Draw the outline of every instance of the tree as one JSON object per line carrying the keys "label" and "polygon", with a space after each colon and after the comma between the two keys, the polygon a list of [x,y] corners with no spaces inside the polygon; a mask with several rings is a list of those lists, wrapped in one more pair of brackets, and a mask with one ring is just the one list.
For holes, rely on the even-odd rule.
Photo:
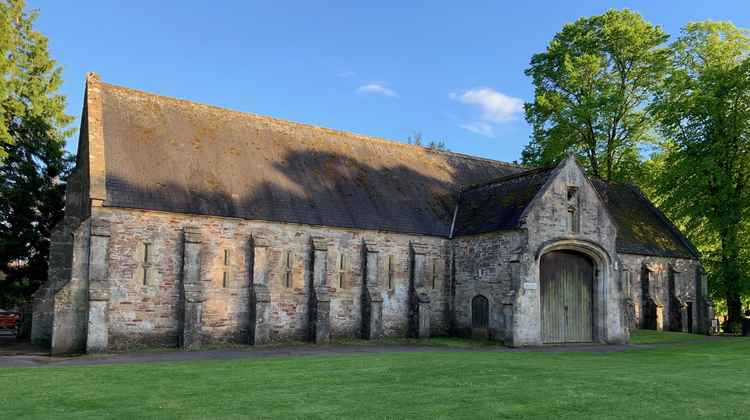
{"label": "tree", "polygon": [[38,286],[46,280],[50,230],[63,216],[64,181],[71,164],[64,151],[64,138],[72,133],[66,128],[73,119],[64,113],[65,98],[57,92],[61,82],[61,68],[49,56],[46,38],[31,27],[37,13],[26,13],[24,1],[19,0],[1,0],[0,5],[0,150],[0,253],[0,270],[3,274],[0,284],[0,307],[16,304],[28,299]]}
{"label": "tree", "polygon": [[712,289],[716,296],[726,299],[730,324],[742,319],[742,295],[747,293],[750,271],[750,143],[750,37],[748,32],[725,22],[700,22],[688,24],[683,30],[681,36],[672,46],[673,56],[671,69],[665,81],[663,91],[657,95],[651,108],[659,123],[659,128],[665,139],[660,153],[654,159],[659,169],[655,178],[654,189],[663,206],[673,218],[685,226],[704,254],[704,262],[709,270]]}
{"label": "tree", "polygon": [[556,34],[545,52],[534,55],[525,73],[532,78],[535,89],[534,102],[525,104],[525,117],[533,129],[532,139],[521,154],[523,163],[536,166],[555,164],[572,152],[578,155],[590,175],[608,180],[632,180],[640,164],[640,149],[644,145],[652,142],[653,122],[644,107],[662,80],[666,65],[668,51],[663,46],[669,36],[659,28],[645,21],[637,12],[626,10],[610,10],[602,15],[581,19],[566,25]]}
{"label": "tree", "polygon": [[412,136],[407,137],[407,143],[416,145],[424,147],[432,150],[445,151],[450,151],[446,145],[445,141],[441,140],[435,140],[431,141],[424,146],[422,136],[420,132],[415,132]]}

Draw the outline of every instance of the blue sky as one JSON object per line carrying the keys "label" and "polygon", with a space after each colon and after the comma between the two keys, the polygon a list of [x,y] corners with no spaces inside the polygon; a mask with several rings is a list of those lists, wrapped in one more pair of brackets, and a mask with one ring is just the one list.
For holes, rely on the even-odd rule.
{"label": "blue sky", "polygon": [[[534,89],[523,72],[533,54],[544,50],[551,37],[566,23],[613,8],[631,7],[675,37],[686,22],[700,20],[730,20],[742,27],[750,28],[750,1],[640,1],[436,2],[400,2],[170,1],[89,1],[29,0],[29,6],[40,11],[37,28],[49,37],[52,56],[63,65],[65,83],[62,90],[68,98],[68,113],[80,117],[85,73],[94,70],[106,82],[248,112],[403,141],[414,132],[421,132],[425,140],[444,140],[451,150],[507,161],[517,159],[531,132],[520,111],[523,102],[532,99]],[[71,139],[67,148],[74,152],[76,139]]]}

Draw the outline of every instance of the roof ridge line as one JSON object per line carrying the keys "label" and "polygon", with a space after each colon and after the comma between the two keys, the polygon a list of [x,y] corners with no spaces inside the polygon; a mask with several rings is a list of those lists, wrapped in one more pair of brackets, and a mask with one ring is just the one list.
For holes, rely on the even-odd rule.
{"label": "roof ridge line", "polygon": [[493,159],[456,152],[444,150],[438,150],[376,136],[362,134],[344,130],[320,126],[312,124],[300,122],[245,111],[241,111],[224,107],[199,102],[192,100],[165,95],[149,92],[143,90],[117,85],[99,80],[98,83],[113,88],[141,95],[149,96],[176,102],[213,109],[217,111],[233,113],[258,119],[279,123],[337,133],[361,140],[375,142],[385,143],[402,147],[425,151],[429,153],[443,154],[460,158],[487,162],[511,168],[525,168],[521,165]]}
{"label": "roof ridge line", "polygon": [[506,181],[513,179],[535,174],[554,169],[557,166],[546,166],[529,169],[515,174],[506,175],[491,179],[491,180],[475,184],[469,185],[459,191],[462,193],[465,192]]}

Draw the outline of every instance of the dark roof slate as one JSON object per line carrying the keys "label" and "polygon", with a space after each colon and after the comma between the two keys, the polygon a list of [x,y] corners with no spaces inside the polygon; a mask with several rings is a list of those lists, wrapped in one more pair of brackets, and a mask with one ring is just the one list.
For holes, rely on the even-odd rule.
{"label": "dark roof slate", "polygon": [[[454,235],[468,235],[519,227],[521,215],[555,168],[528,170],[511,164],[449,152],[441,152],[387,140],[233,111],[96,82],[101,93],[101,121],[106,173],[106,206],[133,208],[351,228],[371,229],[438,236],[449,236],[455,210]],[[594,184],[604,200],[618,227],[618,252],[694,258],[698,253],[678,230],[634,187],[594,180]]]}
{"label": "dark roof slate", "polygon": [[520,218],[526,208],[549,178],[555,168],[541,168],[503,177],[482,184],[470,187],[461,192],[455,218],[454,236],[471,235],[509,229],[519,228]]}
{"label": "dark roof slate", "polygon": [[433,151],[421,147],[188,102],[97,82],[101,95],[102,121],[106,170],[106,206],[123,207],[352,228],[372,229],[448,237],[457,193],[465,186],[524,170],[516,165],[453,153]]}
{"label": "dark roof slate", "polygon": [[609,183],[595,178],[592,182],[605,203],[609,212],[618,228],[617,247],[618,252],[634,254],[684,258],[698,258],[698,252],[685,236],[634,186],[621,183]]}

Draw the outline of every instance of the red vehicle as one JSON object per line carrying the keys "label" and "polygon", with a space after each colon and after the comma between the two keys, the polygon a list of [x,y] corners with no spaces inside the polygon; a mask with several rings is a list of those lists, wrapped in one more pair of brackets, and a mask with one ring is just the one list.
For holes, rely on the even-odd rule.
{"label": "red vehicle", "polygon": [[18,322],[20,321],[20,315],[16,313],[8,312],[0,312],[0,329],[16,330]]}

